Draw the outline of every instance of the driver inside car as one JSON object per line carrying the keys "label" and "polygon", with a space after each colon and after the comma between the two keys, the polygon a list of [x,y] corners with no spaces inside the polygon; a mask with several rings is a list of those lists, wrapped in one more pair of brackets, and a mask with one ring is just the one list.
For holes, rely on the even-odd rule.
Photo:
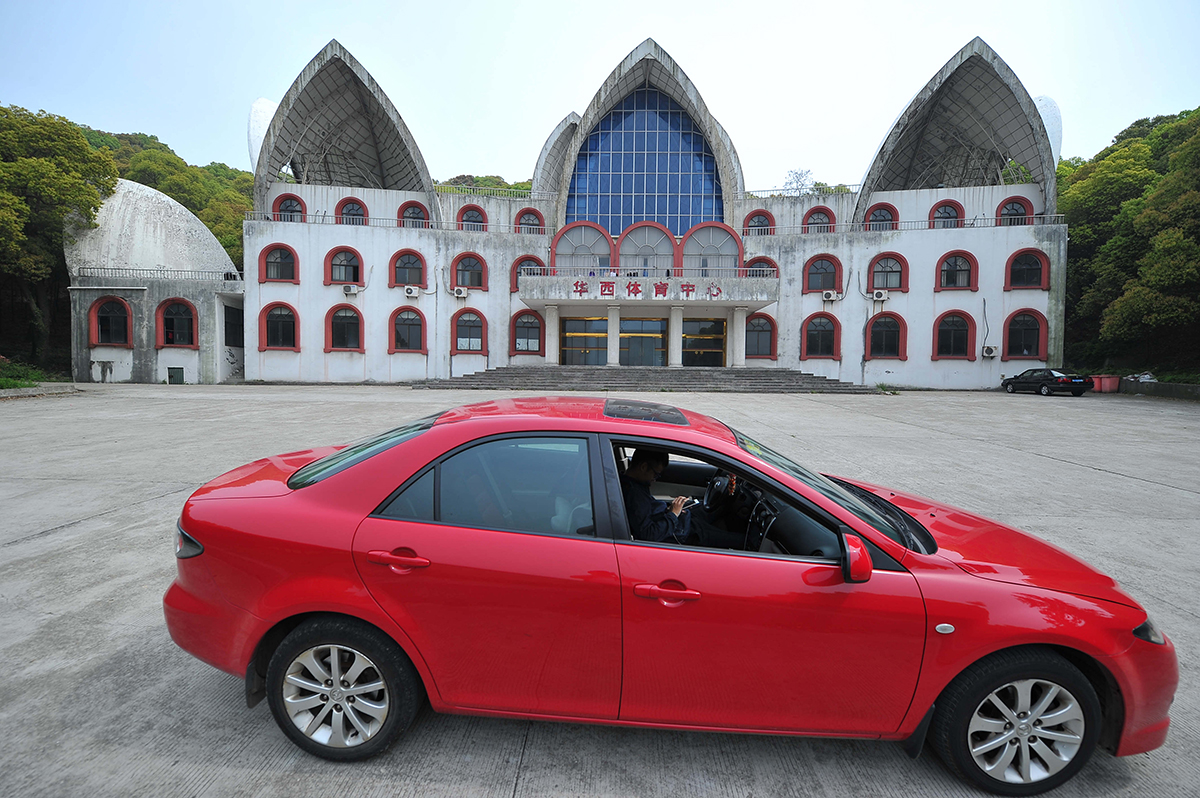
{"label": "driver inside car", "polygon": [[715,519],[698,506],[685,507],[688,497],[678,496],[669,502],[658,499],[651,492],[650,487],[664,472],[669,462],[669,454],[661,450],[640,448],[635,451],[621,480],[622,490],[631,534],[638,540],[718,548],[744,548],[745,535],[732,532],[717,523]]}

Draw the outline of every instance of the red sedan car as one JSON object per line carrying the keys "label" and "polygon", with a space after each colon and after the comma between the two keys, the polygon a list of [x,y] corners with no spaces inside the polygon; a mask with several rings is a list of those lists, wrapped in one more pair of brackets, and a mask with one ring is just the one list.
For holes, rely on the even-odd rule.
{"label": "red sedan car", "polygon": [[178,576],[163,598],[167,623],[175,643],[201,660],[244,679],[250,706],[265,696],[281,729],[306,751],[335,760],[376,755],[407,729],[425,698],[440,712],[686,729],[901,740],[915,757],[927,739],[953,772],[994,793],[1027,796],[1059,785],[1081,769],[1098,745],[1120,756],[1146,752],[1164,743],[1178,674],[1174,647],[1115,581],[1047,542],[953,507],[867,484],[817,475],[711,417],[653,403],[571,397],[484,402],[422,419],[355,444],[280,455],[243,466],[204,485],[186,502],[177,531]]}

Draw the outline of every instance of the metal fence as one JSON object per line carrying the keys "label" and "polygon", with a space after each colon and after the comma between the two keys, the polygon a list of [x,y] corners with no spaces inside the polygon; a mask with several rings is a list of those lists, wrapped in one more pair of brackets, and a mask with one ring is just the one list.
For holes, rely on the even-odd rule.
{"label": "metal fence", "polygon": [[236,271],[183,270],[162,268],[156,269],[109,267],[81,267],[78,271],[78,276],[97,278],[129,278],[175,280],[224,281],[242,281],[242,275]]}
{"label": "metal fence", "polygon": [[688,279],[775,278],[779,275],[775,269],[764,263],[756,263],[749,267],[734,267],[710,268],[688,267],[659,270],[633,269],[606,269],[582,266],[522,267],[519,273],[519,277],[593,278],[599,280],[642,279]]}

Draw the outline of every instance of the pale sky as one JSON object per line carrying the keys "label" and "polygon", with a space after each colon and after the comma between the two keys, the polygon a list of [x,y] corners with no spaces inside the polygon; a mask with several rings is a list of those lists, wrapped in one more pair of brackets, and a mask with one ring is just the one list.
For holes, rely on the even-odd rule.
{"label": "pale sky", "polygon": [[858,183],[896,116],[945,62],[978,34],[1008,63],[1031,95],[1055,98],[1063,117],[1062,155],[1091,157],[1132,121],[1200,106],[1200,4],[1192,0],[1002,3],[810,2],[557,2],[313,2],[83,3],[0,0],[0,24],[4,45],[0,71],[0,104],[45,110],[101,130],[155,134],[191,164],[218,161],[249,170],[246,128],[250,105],[261,96],[278,103],[303,67],[332,38],[338,39],[375,78],[405,120],[435,180],[462,174],[497,174],[510,181],[529,179],[546,138],[569,111],[582,114],[606,76],[642,40],[653,37],[688,75],[738,150],[748,190],[780,186],[790,169],[809,169],[817,181]]}

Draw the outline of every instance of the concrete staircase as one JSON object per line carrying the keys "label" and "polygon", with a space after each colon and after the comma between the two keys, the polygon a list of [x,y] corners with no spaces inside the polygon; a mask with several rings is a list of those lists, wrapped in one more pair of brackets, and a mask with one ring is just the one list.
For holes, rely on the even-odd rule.
{"label": "concrete staircase", "polygon": [[688,368],[577,366],[546,366],[542,367],[502,367],[447,379],[433,379],[411,383],[414,389],[579,391],[599,393],[607,391],[770,393],[810,393],[877,394],[877,388],[846,383],[807,373],[785,369],[741,368]]}

